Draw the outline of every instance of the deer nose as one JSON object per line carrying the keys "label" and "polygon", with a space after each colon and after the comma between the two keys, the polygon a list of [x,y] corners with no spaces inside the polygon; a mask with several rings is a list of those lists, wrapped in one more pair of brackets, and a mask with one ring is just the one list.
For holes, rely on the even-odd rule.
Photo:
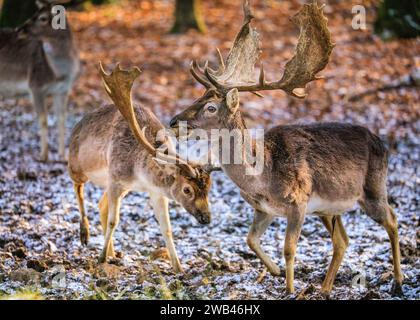
{"label": "deer nose", "polygon": [[171,119],[170,124],[169,122],[170,127],[175,127],[177,125],[178,121],[177,117],[175,117]]}
{"label": "deer nose", "polygon": [[204,214],[206,215],[201,215],[197,217],[198,222],[201,224],[205,225],[210,224],[211,220],[211,218],[209,214]]}

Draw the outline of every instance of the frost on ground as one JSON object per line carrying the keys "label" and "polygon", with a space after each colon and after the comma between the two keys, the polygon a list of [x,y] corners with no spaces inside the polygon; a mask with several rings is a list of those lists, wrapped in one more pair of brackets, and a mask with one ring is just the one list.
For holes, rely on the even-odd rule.
{"label": "frost on ground", "polygon": [[[36,161],[38,151],[35,119],[30,109],[15,105],[15,101],[7,101],[0,111],[0,294],[7,295],[23,292],[34,292],[47,299],[153,299],[157,298],[202,299],[322,299],[319,289],[331,258],[332,249],[328,234],[317,217],[308,216],[299,241],[295,269],[296,295],[287,295],[285,291],[284,262],[282,254],[285,220],[280,218],[272,224],[262,239],[264,249],[282,267],[283,273],[279,278],[271,276],[247,246],[246,237],[252,218],[252,209],[241,199],[235,186],[221,173],[213,173],[213,185],[210,196],[212,208],[213,220],[209,227],[200,225],[179,206],[171,202],[170,211],[177,250],[185,270],[185,274],[174,274],[166,257],[163,240],[145,194],[131,194],[124,199],[121,210],[121,220],[114,238],[120,258],[106,265],[98,265],[97,261],[103,242],[97,206],[102,191],[90,185],[85,189],[86,204],[91,226],[91,240],[88,247],[81,246],[79,240],[79,215],[71,183],[64,164],[56,163],[43,164]],[[384,229],[371,220],[357,208],[344,215],[344,222],[350,238],[350,243],[330,297],[334,299],[420,299],[419,216],[420,183],[419,160],[419,139],[414,130],[396,143],[390,159],[388,184],[390,202],[398,215],[403,271],[405,275],[403,296],[391,296],[392,272],[390,244]],[[72,127],[81,114],[71,114],[68,125]],[[50,137],[55,135],[52,116]],[[51,143],[52,154],[56,154],[54,139]]]}

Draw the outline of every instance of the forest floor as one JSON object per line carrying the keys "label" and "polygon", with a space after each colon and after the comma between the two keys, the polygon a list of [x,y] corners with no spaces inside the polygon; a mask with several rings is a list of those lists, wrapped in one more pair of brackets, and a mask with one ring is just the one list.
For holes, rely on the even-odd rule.
{"label": "forest floor", "polygon": [[[170,208],[175,244],[186,273],[174,274],[166,257],[163,240],[146,195],[135,193],[128,195],[122,203],[120,223],[114,237],[117,250],[121,257],[109,264],[98,265],[97,261],[103,241],[97,206],[102,190],[89,184],[84,192],[91,228],[91,241],[87,247],[80,246],[79,237],[79,212],[65,164],[52,161],[46,164],[36,161],[39,152],[36,117],[28,100],[0,100],[0,297],[26,294],[33,298],[56,299],[241,299],[323,299],[319,290],[331,258],[332,248],[328,234],[318,218],[311,216],[306,218],[298,248],[295,269],[296,295],[286,295],[282,252],[285,226],[285,219],[276,219],[262,238],[263,248],[281,267],[283,272],[278,278],[270,275],[246,244],[246,235],[252,219],[252,208],[242,200],[234,184],[221,173],[214,173],[210,197],[213,219],[211,226],[201,226],[178,205],[171,203]],[[402,296],[391,295],[392,269],[390,245],[385,230],[356,208],[344,215],[344,223],[351,241],[336,280],[330,299],[420,299],[419,201],[420,197],[420,93],[417,87],[375,93],[353,102],[350,97],[407,75],[420,66],[420,39],[383,42],[368,30],[352,30],[351,4],[328,5],[325,10],[336,46],[323,80],[309,85],[309,97],[304,100],[296,100],[280,92],[270,93],[263,100],[248,94],[241,95],[242,109],[249,127],[271,127],[278,124],[320,121],[339,121],[363,124],[385,140],[391,149],[388,180],[389,200],[398,215],[404,281]],[[193,31],[183,35],[167,35],[172,20],[171,1],[127,1],[82,12],[69,12],[69,20],[80,48],[84,70],[72,93],[67,124],[69,131],[84,113],[108,102],[97,68],[99,59],[109,66],[120,60],[124,66],[137,65],[144,69],[133,94],[137,102],[152,109],[164,123],[203,93],[188,72],[189,62],[194,58],[215,62],[214,48],[220,47],[225,55],[241,23],[240,4],[225,0],[202,2],[209,34],[201,35]],[[265,67],[269,79],[279,78],[285,62],[292,56],[297,32],[287,18],[300,8],[297,1],[256,1],[255,25],[262,35]],[[50,113],[51,160],[57,159],[55,117]],[[367,8],[368,26],[374,19],[375,9],[370,4]]]}

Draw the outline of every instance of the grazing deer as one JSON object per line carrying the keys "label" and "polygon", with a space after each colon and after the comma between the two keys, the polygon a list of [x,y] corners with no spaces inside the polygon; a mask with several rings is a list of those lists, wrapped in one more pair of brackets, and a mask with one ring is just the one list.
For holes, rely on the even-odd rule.
{"label": "grazing deer", "polygon": [[[333,256],[321,290],[327,294],[331,291],[335,277],[344,256],[348,240],[340,215],[358,202],[370,217],[385,228],[389,236],[392,248],[395,280],[395,288],[400,290],[403,279],[400,264],[400,254],[396,216],[388,203],[386,185],[388,152],[379,138],[367,129],[357,125],[334,123],[317,123],[319,124],[277,126],[266,132],[264,138],[264,168],[261,175],[244,175],[245,170],[249,164],[222,164],[222,169],[240,189],[243,197],[255,210],[255,215],[247,240],[248,244],[273,275],[280,275],[280,269],[260,247],[260,238],[275,217],[282,216],[288,219],[284,247],[284,254],[286,265],[286,288],[289,293],[294,292],[294,263],[296,248],[306,213],[318,215],[330,234],[333,242]],[[266,82],[262,66],[258,82],[250,80],[260,51],[258,35],[250,26],[252,17],[247,0],[244,5],[245,18],[244,23],[225,62],[219,53],[220,67],[216,71],[206,65],[204,70],[194,61],[191,66],[191,72],[195,79],[207,89],[205,94],[187,109],[172,119],[170,125],[178,133],[179,121],[186,121],[189,129],[199,128],[206,130],[226,128],[237,134],[247,135],[246,125],[240,111],[238,92],[250,92],[258,94],[259,91],[280,89],[296,97],[305,98],[304,89],[307,83],[317,79],[316,74],[327,66],[333,46],[322,9],[316,3],[306,4],[291,20],[301,28],[295,55],[286,65],[283,77],[277,82]]]}
{"label": "grazing deer", "polygon": [[[168,211],[168,198],[178,202],[202,224],[209,224],[211,217],[208,202],[208,193],[211,182],[209,174],[198,165],[184,161],[175,154],[169,140],[163,142],[171,153],[163,158],[156,150],[159,144],[155,139],[164,127],[151,111],[142,107],[133,107],[130,93],[133,83],[140,73],[138,67],[125,72],[118,66],[110,75],[106,74],[101,65],[101,72],[106,90],[115,105],[101,108],[86,115],[75,127],[72,133],[69,151],[69,171],[77,197],[81,214],[80,233],[82,244],[87,244],[89,235],[89,226],[84,207],[83,189],[86,182],[90,181],[106,190],[99,203],[100,216],[105,242],[99,262],[105,262],[108,256],[114,256],[114,251],[112,237],[119,220],[121,199],[130,191],[148,192],[174,268],[178,272],[183,271],[174,246]],[[172,158],[173,162],[163,161],[165,157]]]}
{"label": "grazing deer", "polygon": [[41,144],[40,161],[48,161],[48,123],[47,98],[51,96],[58,121],[59,139],[59,154],[61,159],[65,160],[65,133],[66,111],[69,93],[79,72],[80,66],[77,49],[71,31],[66,23],[66,29],[55,30],[52,26],[53,15],[52,10],[53,5],[69,1],[63,0],[50,0],[36,1],[39,8],[36,14],[23,25],[15,30],[6,29],[0,30],[0,96],[13,97],[29,95],[38,115]]}

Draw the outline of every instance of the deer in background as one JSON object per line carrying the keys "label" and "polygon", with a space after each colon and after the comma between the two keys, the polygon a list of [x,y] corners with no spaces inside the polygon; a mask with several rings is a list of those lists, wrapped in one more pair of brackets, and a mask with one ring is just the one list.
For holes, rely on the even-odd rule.
{"label": "deer in background", "polygon": [[[392,249],[394,269],[394,290],[401,290],[403,276],[400,266],[400,254],[396,214],[388,203],[386,188],[388,153],[382,141],[367,129],[358,125],[335,123],[317,123],[305,125],[287,125],[274,127],[266,132],[264,138],[264,168],[261,175],[244,175],[245,170],[250,164],[222,164],[222,169],[240,189],[241,195],[256,211],[247,239],[248,245],[262,261],[272,275],[280,275],[280,269],[261,248],[260,238],[275,217],[284,216],[287,220],[287,225],[284,244],[284,253],[286,272],[286,290],[290,293],[294,292],[294,263],[297,244],[305,216],[310,213],[319,216],[331,236],[333,244],[333,256],[321,289],[323,293],[329,294],[349,241],[340,214],[352,208],[357,201],[371,219],[382,225],[388,233]],[[256,31],[250,27],[252,16],[248,1],[244,2],[245,21],[225,62],[219,51],[220,66],[217,70],[211,69],[206,62],[204,69],[194,61],[191,66],[191,72],[194,78],[206,88],[205,94],[184,111],[173,118],[169,125],[179,134],[179,121],[186,121],[189,130],[196,128],[207,130],[226,128],[244,136],[248,134],[240,109],[239,92],[251,92],[256,94],[260,91],[280,89],[293,96],[301,98],[305,97],[305,87],[308,82],[318,79],[316,74],[327,66],[333,47],[326,17],[316,3],[307,4],[291,19],[301,29],[295,56],[287,63],[281,81],[267,82],[262,65],[258,81],[252,80],[254,66],[259,57],[259,37]]]}
{"label": "deer in background", "polygon": [[[209,173],[194,163],[187,163],[176,154],[170,140],[157,141],[158,133],[165,128],[149,109],[133,106],[130,93],[133,83],[140,73],[138,67],[124,72],[118,65],[109,76],[101,66],[101,72],[106,91],[113,101],[114,105],[103,107],[86,115],[75,127],[72,133],[69,151],[69,171],[77,197],[81,214],[80,229],[81,242],[86,245],[89,237],[89,223],[85,213],[83,192],[84,184],[89,181],[106,190],[99,203],[100,218],[105,240],[104,247],[98,262],[103,263],[108,256],[115,256],[112,237],[119,220],[121,199],[130,191],[148,192],[170,256],[173,268],[178,272],[183,271],[177,256],[173,241],[168,209],[168,198],[178,202],[202,224],[209,224],[211,217],[208,202],[208,193],[211,183]],[[164,143],[170,152],[167,156],[157,152],[157,147],[161,148]]]}
{"label": "deer in background", "polygon": [[54,5],[68,2],[68,0],[36,1],[39,9],[33,17],[16,30],[0,29],[0,96],[9,97],[16,97],[29,95],[38,116],[41,153],[40,154],[40,161],[48,161],[48,119],[47,98],[51,96],[57,119],[59,135],[59,155],[61,160],[65,160],[65,134],[66,112],[69,93],[75,80],[79,74],[80,66],[78,51],[67,23],[65,29],[55,30],[52,26],[52,9]]}

